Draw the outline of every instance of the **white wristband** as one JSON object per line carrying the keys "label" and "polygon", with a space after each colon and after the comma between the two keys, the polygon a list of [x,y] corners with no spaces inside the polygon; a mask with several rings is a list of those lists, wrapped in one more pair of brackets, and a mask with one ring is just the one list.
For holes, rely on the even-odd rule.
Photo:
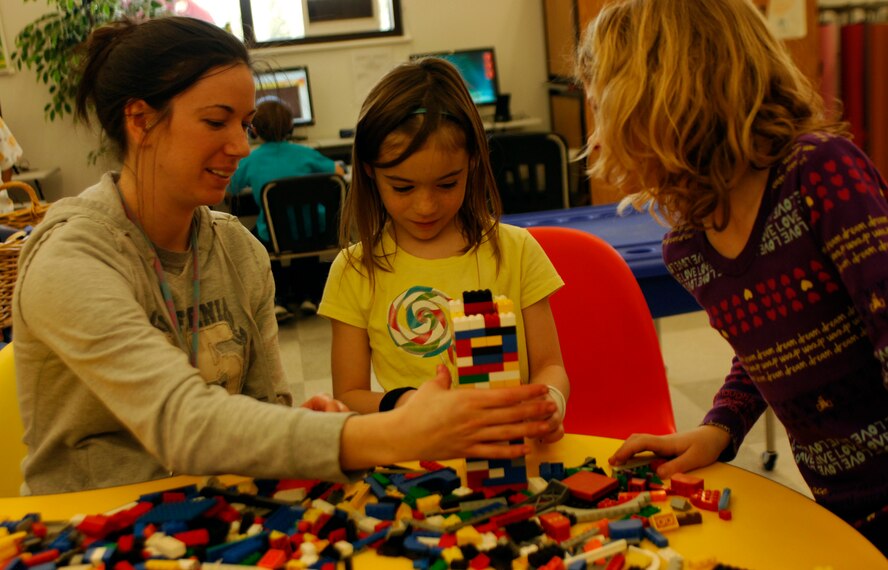
{"label": "white wristband", "polygon": [[566,400],[564,396],[560,390],[552,385],[547,386],[549,394],[555,402],[558,408],[563,421],[565,415],[566,405]]}

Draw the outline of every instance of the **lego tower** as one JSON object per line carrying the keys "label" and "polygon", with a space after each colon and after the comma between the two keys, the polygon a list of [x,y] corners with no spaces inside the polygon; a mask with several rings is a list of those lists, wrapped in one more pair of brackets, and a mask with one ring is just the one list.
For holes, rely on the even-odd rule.
{"label": "lego tower", "polygon": [[[458,381],[457,388],[488,389],[521,385],[517,344],[516,319],[513,302],[504,296],[493,297],[490,290],[463,292],[463,301],[455,300],[450,301],[450,313],[453,325]],[[489,488],[502,489],[508,488],[518,490],[526,488],[527,482],[525,459],[500,460],[477,458],[467,458],[467,486],[473,489]]]}

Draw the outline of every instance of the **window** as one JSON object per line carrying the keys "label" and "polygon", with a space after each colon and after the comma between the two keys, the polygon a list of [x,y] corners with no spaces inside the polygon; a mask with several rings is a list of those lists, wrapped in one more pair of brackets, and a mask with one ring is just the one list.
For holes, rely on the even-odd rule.
{"label": "window", "polygon": [[206,20],[226,29],[250,45],[261,47],[347,40],[402,35],[400,0],[168,0],[167,5],[171,12]]}

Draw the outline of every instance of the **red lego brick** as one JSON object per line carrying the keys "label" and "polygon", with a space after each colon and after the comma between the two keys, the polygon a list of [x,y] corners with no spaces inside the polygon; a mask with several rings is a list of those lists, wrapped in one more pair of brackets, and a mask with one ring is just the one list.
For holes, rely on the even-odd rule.
{"label": "red lego brick", "polygon": [[491,517],[491,522],[500,527],[513,523],[529,519],[535,514],[535,508],[531,505],[525,505],[511,510],[505,513]]}
{"label": "red lego brick", "polygon": [[701,509],[715,512],[718,511],[718,507],[720,496],[720,490],[708,490],[704,489],[695,492],[690,496],[690,500],[693,505]]}
{"label": "red lego brick", "polygon": [[586,501],[593,502],[610,493],[618,488],[619,483],[617,479],[598,474],[590,471],[580,471],[561,481],[569,488],[573,496]]}
{"label": "red lego brick", "polygon": [[94,538],[102,538],[112,530],[109,517],[99,514],[87,515],[76,527],[78,531],[87,536]]}
{"label": "red lego brick", "polygon": [[258,567],[267,568],[274,570],[284,567],[289,557],[283,550],[275,549],[268,549],[256,564]]}
{"label": "red lego brick", "polygon": [[679,473],[675,473],[670,479],[671,489],[674,493],[682,496],[689,497],[695,492],[704,488],[704,480],[701,478]]}
{"label": "red lego brick", "polygon": [[173,503],[184,502],[186,499],[186,495],[181,492],[163,492],[161,498],[161,503]]}
{"label": "red lego brick", "polygon": [[469,567],[473,569],[480,570],[487,569],[490,565],[490,560],[484,553],[480,553],[469,562]]}
{"label": "red lego brick", "polygon": [[427,460],[423,460],[419,462],[421,468],[431,472],[441,470],[446,468],[446,466],[442,464],[435,461]]}
{"label": "red lego brick", "polygon": [[548,536],[559,542],[569,539],[571,534],[570,527],[571,529],[570,519],[560,513],[552,511],[543,514],[538,517],[541,525]]}
{"label": "red lego brick", "polygon": [[210,539],[208,530],[204,528],[201,528],[174,534],[173,536],[185,544],[189,548],[197,546],[201,546],[209,544]]}

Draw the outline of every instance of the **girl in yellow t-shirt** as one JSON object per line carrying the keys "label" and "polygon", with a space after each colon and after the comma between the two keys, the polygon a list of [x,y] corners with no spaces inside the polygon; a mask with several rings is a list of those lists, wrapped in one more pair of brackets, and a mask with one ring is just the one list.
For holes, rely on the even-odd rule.
{"label": "girl in yellow t-shirt", "polygon": [[[333,263],[319,312],[333,321],[333,384],[335,396],[358,412],[385,411],[404,404],[414,394],[413,389],[440,373],[442,358],[452,341],[447,304],[465,291],[484,289],[509,297],[515,303],[522,382],[546,384],[559,409],[547,419],[551,429],[542,439],[553,442],[563,436],[562,419],[569,388],[548,297],[564,284],[540,247],[527,231],[499,223],[501,205],[489,162],[489,152],[481,118],[457,70],[445,60],[431,58],[398,65],[375,86],[364,103],[355,132],[352,183],[341,217],[341,240],[345,248]],[[385,393],[371,390],[371,367]],[[353,235],[358,243],[348,246]]]}

